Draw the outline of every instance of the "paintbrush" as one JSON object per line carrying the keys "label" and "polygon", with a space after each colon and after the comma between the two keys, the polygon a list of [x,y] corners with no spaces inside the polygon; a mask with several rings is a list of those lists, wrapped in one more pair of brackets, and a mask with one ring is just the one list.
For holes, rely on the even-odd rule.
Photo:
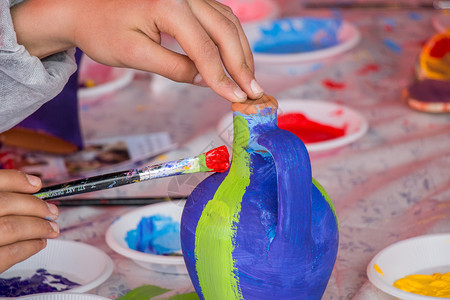
{"label": "paintbrush", "polygon": [[71,198],[55,199],[47,199],[47,201],[56,205],[61,206],[120,206],[139,206],[157,203],[169,201],[173,201],[186,200],[187,197],[128,197],[106,198],[79,198],[69,197]]}
{"label": "paintbrush", "polygon": [[133,169],[126,171],[110,173],[86,178],[43,188],[33,195],[44,200],[79,194],[108,189],[134,183],[177,175],[204,172],[223,172],[227,170],[229,166],[229,154],[226,146],[222,146],[196,156],[177,160],[146,167]]}

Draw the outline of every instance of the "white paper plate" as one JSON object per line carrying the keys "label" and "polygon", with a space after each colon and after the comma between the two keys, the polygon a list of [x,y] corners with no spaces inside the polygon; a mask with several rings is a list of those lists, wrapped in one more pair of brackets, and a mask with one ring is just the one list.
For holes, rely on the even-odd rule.
{"label": "white paper plate", "polygon": [[[378,253],[371,261],[367,267],[367,274],[369,279],[376,287],[385,292],[400,299],[413,300],[418,300],[445,299],[436,297],[417,295],[419,294],[408,293],[392,286],[395,281],[408,275],[417,274],[423,274],[430,275],[437,272],[442,273],[450,272],[450,234],[431,234],[412,238],[401,241],[389,246]],[[379,267],[382,273],[375,270],[375,264]]]}
{"label": "white paper plate", "polygon": [[[331,57],[342,53],[356,46],[360,40],[360,34],[357,28],[349,22],[345,21],[328,18],[317,18],[297,17],[258,22],[246,25],[244,23],[244,29],[253,52],[255,63],[276,64],[296,63],[316,61]],[[303,47],[310,46],[311,50],[307,49],[303,51],[294,49],[285,53],[269,52],[269,41],[274,45],[282,45],[285,41],[289,41]],[[315,24],[312,27],[310,23]]]}
{"label": "white paper plate", "polygon": [[100,64],[94,61],[84,54],[83,53],[79,68],[79,82],[83,83],[88,79],[95,81],[95,86],[91,87],[82,87],[78,89],[78,98],[86,98],[95,97],[118,90],[130,84],[134,76],[134,70],[123,68],[115,68]]}
{"label": "white paper plate", "polygon": [[448,30],[450,30],[450,12],[440,12],[438,13],[432,17],[432,24],[436,31],[440,32],[444,32]]}
{"label": "white paper plate", "polygon": [[[368,131],[368,122],[363,116],[354,110],[346,106],[328,102],[316,100],[306,100],[278,99],[279,106],[278,113],[301,113],[309,119],[325,125],[341,128],[345,126],[345,135],[341,137],[320,142],[304,144],[309,152],[317,152],[329,150],[341,147],[354,142],[363,136]],[[233,114],[229,113],[221,119],[216,129],[219,136],[230,145],[232,145],[233,133]]]}
{"label": "white paper plate", "polygon": [[110,248],[119,254],[131,259],[139,265],[145,268],[159,272],[175,274],[187,274],[187,271],[183,256],[168,256],[144,253],[136,250],[130,249],[125,239],[128,231],[136,229],[139,223],[143,217],[149,217],[153,215],[161,215],[170,217],[177,222],[181,222],[181,217],[185,202],[184,200],[153,204],[141,207],[131,211],[117,218],[108,229],[106,233],[106,241]]}
{"label": "white paper plate", "polygon": [[67,291],[78,293],[85,292],[98,286],[108,279],[113,270],[113,263],[109,256],[99,249],[90,245],[78,242],[68,240],[48,239],[46,248],[26,260],[15,265],[6,271],[0,274],[0,278],[8,278],[20,276],[24,279],[32,276],[38,269],[43,268],[52,274],[61,275],[74,282],[81,285]]}
{"label": "white paper plate", "polygon": [[109,298],[107,298],[95,295],[88,294],[66,293],[41,293],[43,294],[38,294],[26,296],[24,296],[16,298],[17,299],[38,300],[109,300]]}

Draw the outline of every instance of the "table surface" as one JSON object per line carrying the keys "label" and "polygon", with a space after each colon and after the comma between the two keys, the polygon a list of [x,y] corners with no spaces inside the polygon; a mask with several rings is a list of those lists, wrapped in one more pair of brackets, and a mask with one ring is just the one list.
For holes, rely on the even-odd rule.
{"label": "table surface", "polygon": [[[401,99],[402,90],[413,80],[413,67],[423,43],[435,33],[431,19],[440,12],[432,10],[363,10],[357,9],[341,10],[287,10],[284,15],[339,16],[352,23],[361,31],[361,41],[356,47],[311,73],[293,72],[270,73],[257,66],[257,77],[267,93],[279,99],[319,100],[343,104],[360,112],[368,121],[370,127],[366,135],[354,143],[320,156],[311,155],[313,176],[322,184],[332,198],[338,215],[340,230],[340,243],[337,261],[323,299],[392,299],[369,283],[366,274],[366,267],[375,254],[390,244],[403,239],[424,234],[449,232],[450,226],[450,114],[423,114],[407,107]],[[180,148],[165,155],[166,159],[195,155],[206,149],[224,144],[216,131],[217,122],[230,111],[230,104],[207,89],[172,82],[157,76],[138,72],[130,85],[112,94],[91,98],[80,99],[83,134],[86,139],[121,135],[167,131]],[[60,207],[61,239],[76,240],[96,246],[104,251],[114,260],[115,268],[110,278],[90,293],[114,299],[141,285],[150,284],[172,289],[192,289],[188,276],[163,274],[150,271],[115,253],[105,243],[105,232],[114,219],[136,207]],[[187,195],[205,175],[190,175],[189,180],[170,179],[128,186],[90,194],[90,197],[118,196]],[[341,83],[334,86],[325,82]]]}

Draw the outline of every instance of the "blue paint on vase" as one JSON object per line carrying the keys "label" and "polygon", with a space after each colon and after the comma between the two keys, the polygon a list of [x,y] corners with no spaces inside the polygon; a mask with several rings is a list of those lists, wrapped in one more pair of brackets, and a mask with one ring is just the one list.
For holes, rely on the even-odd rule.
{"label": "blue paint on vase", "polygon": [[342,19],[310,18],[307,17],[303,18],[289,18],[277,20],[260,26],[260,36],[258,40],[254,42],[253,51],[257,53],[274,54],[289,54],[316,51],[334,46],[339,43],[338,34],[342,24]]}
{"label": "blue paint on vase", "polygon": [[128,231],[125,239],[130,249],[136,250],[145,253],[163,255],[169,255],[181,251],[180,234],[180,223],[175,221],[170,217],[158,214],[150,217],[143,217],[138,224],[136,229]]}

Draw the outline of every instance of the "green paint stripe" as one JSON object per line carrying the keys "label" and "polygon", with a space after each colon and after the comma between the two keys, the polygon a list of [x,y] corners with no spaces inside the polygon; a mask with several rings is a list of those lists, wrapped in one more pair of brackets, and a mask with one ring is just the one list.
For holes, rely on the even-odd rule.
{"label": "green paint stripe", "polygon": [[200,286],[205,299],[225,300],[234,299],[243,299],[238,280],[235,274],[236,268],[233,262],[232,253],[234,246],[233,242],[236,229],[234,224],[239,222],[242,198],[250,181],[250,171],[249,166],[250,156],[245,150],[248,145],[249,138],[248,123],[242,116],[236,116],[234,120],[233,162],[227,176],[218,188],[212,200],[208,202],[203,211],[196,228],[195,244],[196,266]]}
{"label": "green paint stripe", "polygon": [[331,199],[328,194],[325,190],[320,184],[318,181],[313,178],[312,179],[312,183],[314,184],[324,197],[327,202],[331,208],[333,212],[336,222],[336,224],[338,224],[338,220],[334,205],[331,200]]}

